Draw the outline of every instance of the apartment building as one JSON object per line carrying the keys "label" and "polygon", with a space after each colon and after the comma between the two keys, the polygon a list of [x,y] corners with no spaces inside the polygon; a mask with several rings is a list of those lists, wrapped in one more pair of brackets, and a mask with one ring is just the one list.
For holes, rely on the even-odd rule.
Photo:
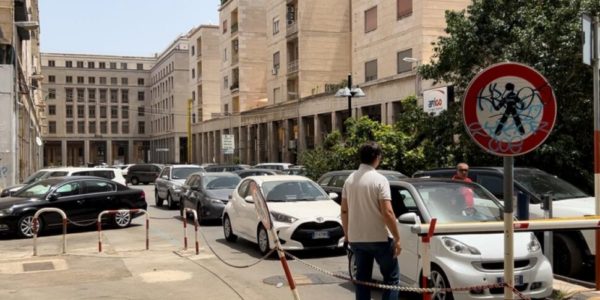
{"label": "apartment building", "polygon": [[42,161],[42,135],[45,119],[40,58],[39,39],[39,12],[37,0],[0,0],[0,101],[2,105],[0,112],[0,131],[3,136],[0,140],[0,189],[19,182],[41,167]]}
{"label": "apartment building", "polygon": [[150,128],[149,132],[150,146],[148,161],[159,163],[180,163],[191,161],[187,156],[187,116],[190,84],[190,68],[189,40],[187,34],[178,37],[159,55],[155,59],[155,63],[150,72],[150,88],[149,103],[150,107],[148,120]]}
{"label": "apartment building", "polygon": [[48,116],[47,129],[44,135],[44,166],[78,166],[102,163],[114,164],[143,162],[150,159],[150,146],[148,142],[149,131],[147,123],[148,112],[150,105],[150,73],[154,66],[155,58],[149,57],[139,57],[72,54],[42,53],[42,71],[45,77],[46,111]]}

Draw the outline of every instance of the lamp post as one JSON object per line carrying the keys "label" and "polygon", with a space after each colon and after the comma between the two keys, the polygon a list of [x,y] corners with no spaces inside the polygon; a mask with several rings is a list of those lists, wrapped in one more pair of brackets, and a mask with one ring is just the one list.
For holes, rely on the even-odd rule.
{"label": "lamp post", "polygon": [[405,57],[404,56],[403,61],[407,62],[414,63],[416,64],[415,81],[415,95],[418,99],[421,95],[421,78],[419,74],[418,68],[420,64],[420,60],[416,58],[410,57]]}
{"label": "lamp post", "polygon": [[335,97],[347,97],[348,105],[348,118],[352,118],[352,98],[355,97],[364,97],[365,93],[359,87],[353,88],[352,87],[352,77],[351,73],[349,73],[347,79],[347,86],[338,90],[335,95]]}

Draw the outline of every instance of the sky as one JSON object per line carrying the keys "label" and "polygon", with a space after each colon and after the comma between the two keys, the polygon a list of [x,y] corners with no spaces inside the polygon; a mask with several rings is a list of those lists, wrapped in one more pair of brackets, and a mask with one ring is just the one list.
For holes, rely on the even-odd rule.
{"label": "sky", "polygon": [[194,27],[205,24],[218,25],[218,12],[219,0],[39,0],[40,28],[40,45],[42,52],[55,53],[88,54],[135,56],[152,56],[163,51],[178,36],[186,33]]}

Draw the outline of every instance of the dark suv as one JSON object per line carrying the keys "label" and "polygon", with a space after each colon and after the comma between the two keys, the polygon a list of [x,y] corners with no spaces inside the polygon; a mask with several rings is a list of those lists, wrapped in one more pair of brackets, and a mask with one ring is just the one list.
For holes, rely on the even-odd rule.
{"label": "dark suv", "polygon": [[155,181],[161,171],[163,166],[158,164],[135,164],[129,168],[126,177],[126,181],[134,185],[138,185],[140,183],[147,184]]}
{"label": "dark suv", "polygon": [[[341,195],[343,186],[345,182],[348,177],[354,170],[341,170],[335,171],[328,172],[322,175],[316,182],[328,193],[337,193],[338,197],[333,200],[339,204],[341,201]],[[385,170],[376,170],[381,174],[386,177],[389,181],[393,181],[397,180],[408,177],[403,174],[397,171]]]}

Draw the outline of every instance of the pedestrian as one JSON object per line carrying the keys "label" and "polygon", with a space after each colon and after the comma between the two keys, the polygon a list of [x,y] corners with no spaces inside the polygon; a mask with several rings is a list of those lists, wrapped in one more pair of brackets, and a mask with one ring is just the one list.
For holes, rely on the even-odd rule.
{"label": "pedestrian", "polygon": [[[465,208],[465,214],[472,214],[474,202],[473,191],[471,188],[462,187],[460,192],[464,200]],[[456,169],[456,174],[451,178],[454,180],[462,181],[471,183],[472,181],[468,176],[469,167],[467,163],[462,162],[457,164]]]}
{"label": "pedestrian", "polygon": [[[388,180],[376,170],[382,159],[382,151],[378,143],[370,141],[362,145],[359,150],[360,159],[361,163],[357,171],[353,172],[346,180],[342,190],[341,213],[343,227],[345,238],[354,254],[356,266],[355,279],[359,281],[372,281],[373,262],[376,261],[383,276],[385,284],[394,285],[399,284],[399,267],[397,257],[401,251],[400,235],[396,224],[396,220],[391,201],[391,190]],[[371,300],[371,287],[356,283],[356,300]],[[397,300],[400,293],[396,290],[385,289],[382,295],[383,300]]]}
{"label": "pedestrian", "polygon": [[451,179],[458,180],[469,182],[473,182],[472,181],[468,176],[469,167],[467,163],[461,162],[462,163],[458,163],[456,167],[456,174]]}

